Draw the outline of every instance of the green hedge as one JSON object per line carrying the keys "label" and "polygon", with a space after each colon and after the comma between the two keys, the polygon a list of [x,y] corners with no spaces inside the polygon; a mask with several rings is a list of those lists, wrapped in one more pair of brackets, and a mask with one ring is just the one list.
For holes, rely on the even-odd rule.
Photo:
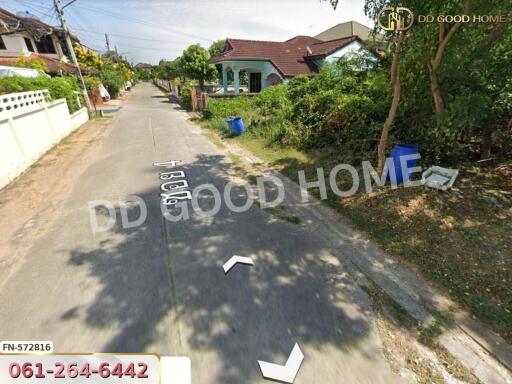
{"label": "green hedge", "polygon": [[76,79],[72,77],[61,77],[49,78],[45,76],[42,76],[34,78],[28,78],[17,76],[5,77],[0,78],[0,94],[4,94],[39,90],[44,89],[48,89],[50,94],[50,98],[54,100],[62,98],[66,99],[70,113],[74,113],[79,109],[74,92],[79,92],[79,96],[81,100],[82,106],[84,106],[83,97],[80,91],[80,88]]}
{"label": "green hedge", "polygon": [[187,83],[182,86],[181,91],[180,98],[179,96],[181,106],[189,111],[192,109],[192,99],[191,101],[193,85]]}
{"label": "green hedge", "polygon": [[389,88],[387,77],[377,70],[358,71],[350,62],[340,62],[325,66],[318,76],[297,76],[288,83],[269,87],[254,97],[241,96],[231,99],[210,99],[208,107],[203,113],[205,117],[213,127],[226,127],[225,118],[236,114],[243,118],[248,128],[248,133],[264,139],[269,145],[291,146],[303,149],[320,149],[328,147],[336,147],[346,160],[352,160],[373,158],[383,121],[386,117],[389,104]]}
{"label": "green hedge", "polygon": [[116,99],[119,95],[120,91],[124,89],[125,80],[122,73],[120,71],[113,68],[106,68],[101,71],[99,75],[102,82],[107,89],[111,98],[112,99]]}

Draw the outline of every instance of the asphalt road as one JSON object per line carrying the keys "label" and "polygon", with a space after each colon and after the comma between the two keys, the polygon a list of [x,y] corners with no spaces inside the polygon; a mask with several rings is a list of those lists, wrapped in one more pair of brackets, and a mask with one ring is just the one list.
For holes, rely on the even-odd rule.
{"label": "asphalt road", "polygon": [[[2,240],[6,257],[17,257],[9,273],[0,273],[0,340],[52,340],[58,352],[151,352],[192,358],[193,383],[264,383],[257,360],[284,364],[296,342],[306,355],[295,383],[392,383],[404,382],[392,373],[382,353],[382,346],[373,320],[370,300],[354,281],[339,255],[332,255],[320,232],[306,222],[298,225],[278,219],[256,205],[245,213],[233,213],[223,204],[215,217],[201,217],[191,214],[190,220],[167,222],[160,211],[160,169],[151,164],[172,159],[183,161],[176,169],[184,171],[191,190],[202,184],[213,184],[222,192],[227,183],[236,179],[230,163],[221,150],[204,137],[198,127],[187,121],[187,115],[150,84],[141,84],[136,87],[111,125],[63,174],[65,190],[53,191],[47,186],[45,201],[37,211],[16,211],[17,219],[37,223],[37,231],[26,225],[11,238]],[[91,230],[87,202],[106,199],[119,208],[119,197],[136,194],[147,203],[148,218],[140,227],[123,229],[117,208],[117,224],[109,231],[95,234]],[[251,257],[255,266],[237,266],[225,276],[222,266],[233,254]],[[198,201],[204,209],[213,205],[211,196],[203,194]],[[240,190],[234,190],[233,203],[240,205],[245,199]],[[128,208],[131,219],[138,216],[138,207]],[[24,187],[38,190],[37,181]],[[0,191],[0,202],[8,191]]]}

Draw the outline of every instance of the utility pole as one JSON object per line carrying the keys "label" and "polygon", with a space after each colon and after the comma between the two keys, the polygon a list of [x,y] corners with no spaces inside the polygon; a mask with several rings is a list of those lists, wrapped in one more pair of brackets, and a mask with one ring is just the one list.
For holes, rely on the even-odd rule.
{"label": "utility pole", "polygon": [[107,52],[110,52],[110,43],[109,38],[107,33],[105,33],[105,37],[106,43]]}
{"label": "utility pole", "polygon": [[59,18],[60,22],[65,34],[66,43],[76,70],[76,73],[78,77],[83,90],[83,94],[87,107],[88,111],[91,112],[92,110],[91,104],[88,95],[87,90],[76,56],[73,45],[71,40],[70,33],[64,18],[63,9],[61,5],[60,0],[54,0],[54,4],[56,12]]}

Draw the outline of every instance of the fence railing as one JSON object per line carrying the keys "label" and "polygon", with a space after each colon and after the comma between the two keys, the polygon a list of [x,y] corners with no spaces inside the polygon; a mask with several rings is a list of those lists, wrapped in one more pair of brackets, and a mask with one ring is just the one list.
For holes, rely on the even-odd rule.
{"label": "fence railing", "polygon": [[49,93],[47,89],[31,91],[15,93],[0,95],[0,113],[9,113],[9,114],[14,112],[19,113],[25,110],[28,111],[32,109],[36,108],[42,105],[46,105],[49,101],[50,97]]}
{"label": "fence railing", "polygon": [[[251,93],[245,92],[236,94],[234,93],[217,93],[222,88],[217,85],[205,85],[203,91],[198,88],[193,88],[191,91],[191,107],[192,111],[203,110],[208,106],[208,102],[210,98],[234,98],[242,96],[249,96],[249,97],[258,95],[258,93]],[[153,83],[163,89],[177,97],[179,97],[181,93],[181,87],[174,84],[170,81],[158,79],[154,79]]]}
{"label": "fence railing", "polygon": [[51,102],[48,90],[33,91],[0,95],[0,189],[6,185],[36,161],[54,145],[89,119],[87,109],[83,108],[71,115],[65,99],[58,99]]}

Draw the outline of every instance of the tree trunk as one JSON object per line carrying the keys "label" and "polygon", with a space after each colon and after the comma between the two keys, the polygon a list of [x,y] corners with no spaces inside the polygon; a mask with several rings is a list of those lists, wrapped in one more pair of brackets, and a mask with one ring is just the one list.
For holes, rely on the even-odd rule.
{"label": "tree trunk", "polygon": [[480,157],[482,161],[491,157],[492,139],[492,131],[490,132],[485,132],[483,136],[481,145],[480,150]]}
{"label": "tree trunk", "polygon": [[436,71],[430,66],[429,67],[430,76],[431,82],[431,91],[434,102],[437,124],[439,126],[441,122],[441,117],[445,110],[445,105],[438,78]]}
{"label": "tree trunk", "polygon": [[[463,24],[462,22],[457,22],[451,26],[451,27],[446,34],[446,25],[444,22],[439,24],[439,41],[435,57],[433,59],[428,65],[431,82],[431,91],[434,102],[437,124],[439,126],[441,122],[442,115],[445,110],[445,105],[440,85],[437,72],[441,64],[447,46],[450,41]],[[466,0],[464,10],[464,14],[469,15],[472,8],[472,0]]]}
{"label": "tree trunk", "polygon": [[393,92],[392,102],[386,119],[384,123],[378,147],[378,173],[381,174],[385,165],[386,157],[386,151],[388,144],[388,140],[390,129],[395,119],[400,99],[401,87],[399,73],[399,59],[401,52],[401,46],[405,36],[405,32],[398,32],[395,42],[395,50],[393,56],[391,70],[391,85]]}

